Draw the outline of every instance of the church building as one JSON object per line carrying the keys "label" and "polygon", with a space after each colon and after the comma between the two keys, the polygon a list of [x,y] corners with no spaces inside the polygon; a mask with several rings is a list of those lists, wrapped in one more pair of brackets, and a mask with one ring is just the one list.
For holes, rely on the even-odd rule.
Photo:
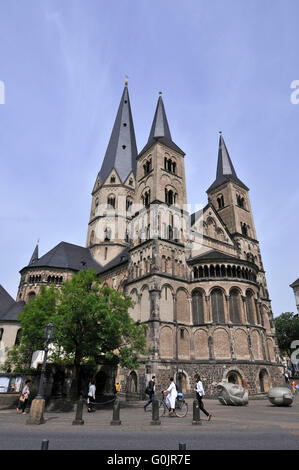
{"label": "church building", "polygon": [[[138,370],[119,369],[111,371],[105,366],[99,366],[98,376],[101,381],[106,378],[109,384],[116,380],[128,397],[142,398],[145,385],[154,373],[160,386],[166,388],[168,376],[173,376],[180,390],[187,394],[193,391],[195,373],[200,373],[208,396],[215,396],[217,383],[224,380],[240,384],[246,382],[251,394],[266,392],[270,387],[281,383],[282,373],[269,294],[247,186],[238,176],[222,135],[219,136],[218,157],[216,177],[207,190],[207,204],[193,213],[188,212],[185,171],[185,152],[173,141],[161,93],[159,96],[148,140],[142,150],[138,153],[127,82],[123,92],[106,152],[91,193],[91,207],[85,247],[62,242],[40,258],[37,246],[28,265],[20,271],[21,277],[16,304],[26,303],[39,293],[41,285],[60,285],[81,269],[91,266],[109,287],[123,291],[135,301],[130,313],[134,321],[147,324],[147,337],[150,353]],[[15,317],[1,312],[1,294],[0,290],[0,333],[13,324],[16,332],[18,308],[14,307]]]}

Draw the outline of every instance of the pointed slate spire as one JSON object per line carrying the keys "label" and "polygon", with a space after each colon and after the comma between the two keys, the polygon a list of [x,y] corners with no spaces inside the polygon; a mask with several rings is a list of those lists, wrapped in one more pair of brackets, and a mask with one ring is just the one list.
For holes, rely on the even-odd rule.
{"label": "pointed slate spire", "polygon": [[29,264],[29,266],[33,264],[39,259],[38,254],[38,247],[39,249],[38,242],[31,257]]}
{"label": "pointed slate spire", "polygon": [[100,183],[103,184],[113,169],[115,169],[120,179],[124,183],[129,174],[132,172],[136,175],[136,164],[137,150],[135,134],[127,84],[127,79],[121,99],[116,118],[100,172],[99,171]]}
{"label": "pointed slate spire", "polygon": [[159,141],[163,143],[174,150],[184,155],[185,154],[172,140],[167,118],[164,105],[160,91],[156,109],[151,129],[147,144],[143,149],[141,153],[148,149],[151,145],[157,141]]}
{"label": "pointed slate spire", "polygon": [[209,187],[208,191],[215,188],[220,185],[229,180],[233,180],[240,185],[245,189],[248,190],[248,187],[238,179],[237,175],[232,162],[229,154],[224,140],[220,131],[219,143],[218,156],[218,160],[216,178],[213,184]]}

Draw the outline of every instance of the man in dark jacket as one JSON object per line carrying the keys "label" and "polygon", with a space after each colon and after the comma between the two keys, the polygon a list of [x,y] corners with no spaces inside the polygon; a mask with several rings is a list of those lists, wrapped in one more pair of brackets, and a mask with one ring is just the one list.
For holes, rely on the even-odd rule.
{"label": "man in dark jacket", "polygon": [[144,406],[144,411],[146,411],[147,406],[153,402],[155,398],[155,387],[156,377],[154,376],[152,376],[152,378],[149,382],[148,386],[149,392],[149,400]]}

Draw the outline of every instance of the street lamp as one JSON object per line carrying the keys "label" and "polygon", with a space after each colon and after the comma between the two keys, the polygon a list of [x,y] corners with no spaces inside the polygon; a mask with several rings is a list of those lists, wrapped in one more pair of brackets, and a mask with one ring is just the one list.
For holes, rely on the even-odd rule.
{"label": "street lamp", "polygon": [[40,379],[38,395],[34,399],[31,404],[29,416],[25,424],[35,424],[39,425],[45,422],[43,415],[45,407],[44,388],[44,381],[48,351],[48,347],[50,343],[54,337],[54,325],[51,321],[46,327],[44,331],[45,345],[43,362]]}
{"label": "street lamp", "polygon": [[44,399],[44,381],[46,368],[46,364],[48,353],[48,348],[49,344],[54,338],[54,324],[50,321],[45,328],[44,332],[45,344],[44,353],[43,364],[42,366],[40,380],[38,394],[35,399]]}

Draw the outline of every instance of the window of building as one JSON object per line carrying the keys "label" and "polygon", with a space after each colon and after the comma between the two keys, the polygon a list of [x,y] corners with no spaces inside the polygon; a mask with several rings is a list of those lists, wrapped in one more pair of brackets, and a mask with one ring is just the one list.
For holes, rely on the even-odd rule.
{"label": "window of building", "polygon": [[115,196],[111,195],[113,196],[109,196],[107,200],[107,204],[108,208],[112,208],[115,209]]}
{"label": "window of building", "polygon": [[224,323],[224,303],[223,294],[221,290],[219,289],[214,289],[211,294],[211,299],[212,311],[213,321],[217,323]]}
{"label": "window of building", "polygon": [[222,209],[224,206],[224,199],[223,195],[220,195],[217,197],[218,209]]}
{"label": "window of building", "polygon": [[110,183],[114,184],[116,180],[115,177],[116,176],[111,176],[110,181]]}
{"label": "window of building", "polygon": [[196,325],[203,323],[204,323],[204,310],[203,297],[202,292],[198,291],[196,291],[192,293],[192,310],[193,324]]}

